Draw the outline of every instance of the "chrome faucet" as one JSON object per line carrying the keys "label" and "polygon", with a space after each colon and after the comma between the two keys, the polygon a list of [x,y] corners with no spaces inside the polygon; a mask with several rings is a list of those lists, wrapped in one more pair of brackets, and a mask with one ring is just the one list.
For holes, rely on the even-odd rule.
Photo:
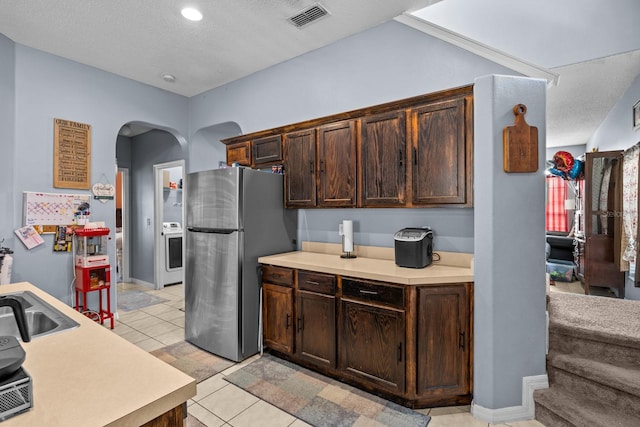
{"label": "chrome faucet", "polygon": [[0,307],[4,307],[7,306],[12,308],[15,320],[16,320],[21,337],[23,342],[30,342],[30,334],[28,326],[26,319],[25,312],[21,302],[17,299],[9,295],[4,296],[0,296]]}

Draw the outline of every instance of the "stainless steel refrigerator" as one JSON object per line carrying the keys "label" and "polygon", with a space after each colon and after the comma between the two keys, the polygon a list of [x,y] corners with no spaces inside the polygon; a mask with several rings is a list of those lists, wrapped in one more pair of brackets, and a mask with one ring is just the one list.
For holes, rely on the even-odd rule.
{"label": "stainless steel refrigerator", "polygon": [[297,211],[283,209],[283,175],[236,167],[188,174],[186,178],[186,252],[185,275],[185,339],[204,350],[234,361],[240,361],[258,352],[261,332],[259,328],[260,310],[260,285],[258,257],[296,250]]}

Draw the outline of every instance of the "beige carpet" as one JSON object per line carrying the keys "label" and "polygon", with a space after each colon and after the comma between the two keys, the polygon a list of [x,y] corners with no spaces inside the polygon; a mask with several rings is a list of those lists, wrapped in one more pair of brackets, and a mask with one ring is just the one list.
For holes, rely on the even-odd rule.
{"label": "beige carpet", "polygon": [[564,293],[555,293],[550,293],[549,310],[554,326],[561,328],[574,328],[582,330],[587,335],[604,337],[608,340],[614,340],[618,339],[624,341],[625,345],[630,345],[635,340],[640,348],[640,301],[627,300],[587,295]]}
{"label": "beige carpet", "polygon": [[185,341],[184,341],[149,352],[154,356],[173,366],[188,375],[196,379],[198,383],[226,369],[235,363],[228,360],[217,356],[203,350]]}

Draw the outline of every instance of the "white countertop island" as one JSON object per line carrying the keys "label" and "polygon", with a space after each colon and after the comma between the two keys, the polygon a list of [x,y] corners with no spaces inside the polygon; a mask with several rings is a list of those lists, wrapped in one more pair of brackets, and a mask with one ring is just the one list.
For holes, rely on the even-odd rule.
{"label": "white countertop island", "polygon": [[27,355],[23,367],[32,379],[33,395],[33,407],[27,412],[17,415],[2,422],[2,427],[29,426],[68,426],[140,426],[174,409],[196,394],[196,380],[162,361],[103,327],[27,282],[13,284],[0,286],[0,294],[30,291],[81,325],[77,328],[46,336],[38,337],[27,343],[21,343]]}

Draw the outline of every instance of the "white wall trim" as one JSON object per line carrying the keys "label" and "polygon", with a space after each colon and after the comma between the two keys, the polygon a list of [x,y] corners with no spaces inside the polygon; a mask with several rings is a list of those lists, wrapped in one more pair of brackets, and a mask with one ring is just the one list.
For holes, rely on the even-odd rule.
{"label": "white wall trim", "polygon": [[394,18],[395,21],[402,23],[424,33],[440,39],[446,42],[466,50],[484,58],[518,72],[528,77],[541,78],[547,80],[548,86],[556,86],[560,75],[545,68],[513,56],[435,24],[424,20],[409,13],[405,13]]}
{"label": "white wall trim", "polygon": [[535,415],[535,405],[533,397],[533,392],[538,389],[549,388],[547,375],[540,375],[536,376],[523,377],[522,394],[523,405],[504,408],[492,409],[485,408],[472,402],[471,411],[473,416],[484,421],[495,424],[534,419]]}

